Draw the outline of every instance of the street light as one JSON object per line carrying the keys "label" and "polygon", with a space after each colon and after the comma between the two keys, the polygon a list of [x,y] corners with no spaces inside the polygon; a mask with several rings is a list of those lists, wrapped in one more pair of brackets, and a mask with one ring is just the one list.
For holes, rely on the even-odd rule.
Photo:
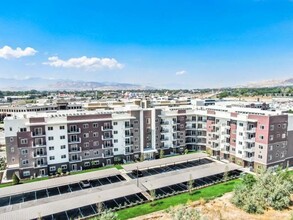
{"label": "street light", "polygon": [[138,174],[138,165],[137,167],[137,187],[139,187],[139,183]]}

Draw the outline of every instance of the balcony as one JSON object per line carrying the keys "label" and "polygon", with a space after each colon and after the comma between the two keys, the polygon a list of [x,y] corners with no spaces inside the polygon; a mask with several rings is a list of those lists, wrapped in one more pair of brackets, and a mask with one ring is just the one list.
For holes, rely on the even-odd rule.
{"label": "balcony", "polygon": [[46,152],[40,153],[38,153],[34,152],[33,154],[32,152],[32,157],[35,158],[40,158],[48,156],[47,155],[47,153]]}
{"label": "balcony", "polygon": [[33,142],[32,147],[33,148],[46,147],[46,143],[44,140],[43,142],[37,143]]}
{"label": "balcony", "polygon": [[244,155],[243,154],[242,159],[249,162],[253,162],[254,161],[254,157],[252,156]]}
{"label": "balcony", "polygon": [[133,145],[133,141],[129,142],[125,142],[125,146],[129,146]]}
{"label": "balcony", "polygon": [[133,128],[133,124],[125,124],[125,129],[128,129]]}
{"label": "balcony", "polygon": [[71,157],[69,160],[70,163],[81,162],[82,160],[82,156],[77,156],[75,157]]}
{"label": "balcony", "polygon": [[113,129],[113,127],[111,126],[101,126],[101,130],[104,131],[108,131]]}
{"label": "balcony", "polygon": [[106,153],[102,153],[102,157],[104,158],[113,157],[113,152],[110,152]]}
{"label": "balcony", "polygon": [[36,168],[46,167],[47,166],[47,162],[42,162],[36,163],[38,162],[33,162],[33,166]]}
{"label": "balcony", "polygon": [[80,153],[82,151],[81,147],[76,147],[78,148],[73,148],[69,149],[69,153]]}
{"label": "balcony", "polygon": [[70,145],[71,144],[76,144],[81,143],[81,138],[76,138],[78,139],[72,139],[68,141]]}
{"label": "balcony", "polygon": [[114,137],[112,135],[102,135],[102,140],[110,140]]}
{"label": "balcony", "polygon": [[186,130],[197,130],[196,127],[192,126],[186,126]]}
{"label": "balcony", "polygon": [[46,135],[45,131],[41,132],[32,132],[32,137],[44,137]]}
{"label": "balcony", "polygon": [[196,144],[197,143],[196,139],[188,139],[187,141],[186,139],[186,144]]}
{"label": "balcony", "polygon": [[70,129],[68,130],[68,134],[77,134],[81,133],[81,128],[77,128],[75,129]]}
{"label": "balcony", "polygon": [[167,137],[161,137],[161,139],[159,140],[164,141],[168,141],[170,139]]}
{"label": "balcony", "polygon": [[161,129],[161,133],[169,133],[169,130],[167,129]]}
{"label": "balcony", "polygon": [[186,137],[191,136],[196,136],[196,133],[188,132],[186,132]]}
{"label": "balcony", "polygon": [[127,133],[126,132],[125,137],[133,137],[133,133]]}
{"label": "balcony", "polygon": [[256,147],[247,145],[243,147],[243,150],[247,152],[250,152],[251,153],[255,151],[255,148]]}
{"label": "balcony", "polygon": [[254,127],[250,128],[246,128],[245,131],[248,133],[255,133],[256,132],[256,128]]}
{"label": "balcony", "polygon": [[252,138],[246,137],[244,140],[249,143],[255,143],[255,137]]}
{"label": "balcony", "polygon": [[159,124],[164,125],[169,125],[169,121],[161,121],[161,123]]}
{"label": "balcony", "polygon": [[211,149],[215,151],[220,151],[220,146],[218,145],[211,145]]}

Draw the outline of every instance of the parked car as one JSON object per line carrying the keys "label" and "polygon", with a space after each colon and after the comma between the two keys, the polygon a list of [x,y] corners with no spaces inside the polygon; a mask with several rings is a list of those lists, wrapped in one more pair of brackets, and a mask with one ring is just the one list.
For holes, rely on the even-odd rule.
{"label": "parked car", "polygon": [[84,181],[80,181],[80,183],[82,187],[83,188],[87,188],[91,187],[91,185],[89,181],[87,180],[82,180]]}
{"label": "parked car", "polygon": [[132,173],[135,177],[142,177],[143,175],[142,171],[138,170],[133,170]]}

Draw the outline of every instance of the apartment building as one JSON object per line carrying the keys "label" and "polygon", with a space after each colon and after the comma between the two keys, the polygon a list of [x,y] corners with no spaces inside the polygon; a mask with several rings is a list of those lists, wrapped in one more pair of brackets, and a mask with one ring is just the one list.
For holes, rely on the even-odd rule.
{"label": "apartment building", "polygon": [[182,154],[186,149],[195,151],[200,150],[209,152],[212,157],[227,160],[252,169],[257,169],[261,167],[278,166],[286,167],[293,165],[293,115],[252,108],[238,108],[219,106],[193,106],[142,108],[134,105],[114,110],[81,111],[75,110],[60,111],[45,113],[19,113],[5,118],[5,135],[8,165],[7,177],[17,170],[22,178],[33,176],[40,176],[54,174],[60,167],[64,171],[72,171],[143,159],[156,159],[162,150],[165,155],[172,154]]}

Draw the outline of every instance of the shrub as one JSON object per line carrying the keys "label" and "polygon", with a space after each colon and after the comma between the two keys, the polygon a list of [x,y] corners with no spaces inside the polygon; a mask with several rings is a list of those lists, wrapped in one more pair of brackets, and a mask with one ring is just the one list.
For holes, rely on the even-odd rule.
{"label": "shrub", "polygon": [[13,174],[12,179],[13,185],[16,185],[20,183],[20,180],[18,176],[14,173]]}

